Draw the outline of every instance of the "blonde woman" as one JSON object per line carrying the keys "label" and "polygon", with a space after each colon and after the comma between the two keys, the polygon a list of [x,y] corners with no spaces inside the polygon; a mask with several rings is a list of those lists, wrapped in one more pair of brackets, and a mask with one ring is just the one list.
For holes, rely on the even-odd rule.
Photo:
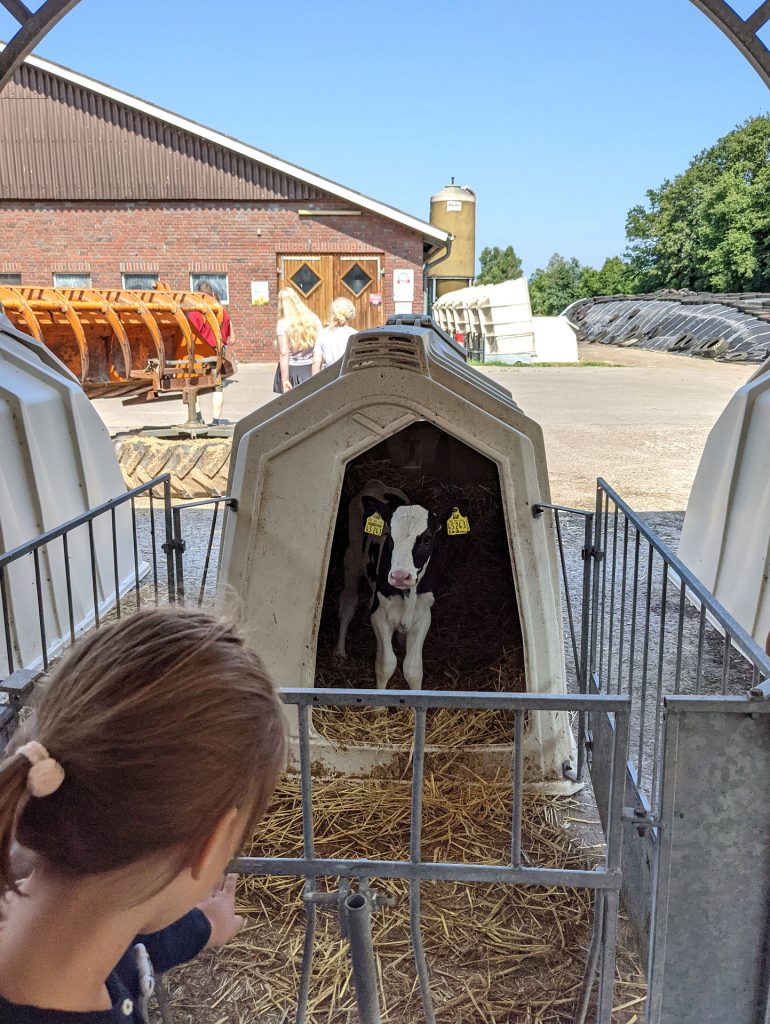
{"label": "blonde woman", "polygon": [[277,345],[279,352],[279,362],[276,371],[273,391],[282,395],[311,377],[314,349],[321,327],[321,321],[305,304],[292,288],[284,288],[278,292],[278,302]]}
{"label": "blonde woman", "polygon": [[329,312],[329,321],[326,327],[320,332],[315,347],[312,366],[312,374],[314,375],[338,360],[343,356],[350,336],[357,332],[351,324],[356,312],[354,305],[348,298],[336,298],[331,304]]}

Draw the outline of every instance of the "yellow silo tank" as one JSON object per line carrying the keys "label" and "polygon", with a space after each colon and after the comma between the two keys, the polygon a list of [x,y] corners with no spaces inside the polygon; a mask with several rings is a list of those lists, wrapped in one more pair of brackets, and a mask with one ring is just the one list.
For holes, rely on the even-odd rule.
{"label": "yellow silo tank", "polygon": [[476,195],[468,186],[456,186],[453,178],[451,183],[430,198],[430,223],[450,233],[453,239],[450,258],[437,263],[434,270],[427,269],[433,299],[454,290],[466,287],[473,283],[475,275],[475,235]]}

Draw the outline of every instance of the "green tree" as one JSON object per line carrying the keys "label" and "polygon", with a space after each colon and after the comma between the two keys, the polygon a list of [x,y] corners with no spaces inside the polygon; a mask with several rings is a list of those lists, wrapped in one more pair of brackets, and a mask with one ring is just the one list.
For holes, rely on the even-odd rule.
{"label": "green tree", "polygon": [[582,296],[581,288],[585,271],[590,268],[583,267],[575,257],[567,259],[556,253],[551,256],[545,269],[537,268],[529,278],[529,289],[532,312],[536,315],[558,315],[570,304]]}
{"label": "green tree", "polygon": [[519,278],[523,274],[521,261],[511,245],[502,250],[496,246],[494,247],[485,247],[480,254],[480,271],[475,283],[481,285],[487,284],[492,285]]}
{"label": "green tree", "polygon": [[633,207],[628,214],[626,228],[630,269],[642,292],[662,288],[683,288],[712,291],[770,290],[770,116],[760,116],[748,120],[694,158],[685,172],[647,193],[647,202]]}
{"label": "green tree", "polygon": [[586,297],[600,295],[630,294],[634,292],[636,284],[632,269],[626,261],[620,256],[607,258],[600,270],[589,267],[585,267],[580,285],[580,297]]}

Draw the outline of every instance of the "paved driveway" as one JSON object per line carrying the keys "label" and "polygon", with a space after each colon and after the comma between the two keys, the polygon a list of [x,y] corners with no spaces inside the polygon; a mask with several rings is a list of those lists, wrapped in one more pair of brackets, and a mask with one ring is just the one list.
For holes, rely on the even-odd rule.
{"label": "paved driveway", "polygon": [[[640,511],[684,511],[692,481],[709,431],[735,390],[753,373],[755,366],[717,363],[683,356],[586,344],[581,349],[581,358],[623,365],[522,368],[488,367],[485,372],[508,388],[526,413],[541,423],[545,435],[554,501],[586,507],[593,504],[595,478],[601,474]],[[239,368],[238,379],[226,389],[225,415],[234,420],[271,399],[275,364],[244,364]],[[123,407],[117,400],[97,400],[94,404],[111,433],[139,428],[145,424],[172,424],[184,418],[182,406],[176,401],[148,406]],[[203,396],[201,403],[205,417],[210,418],[210,398]]]}

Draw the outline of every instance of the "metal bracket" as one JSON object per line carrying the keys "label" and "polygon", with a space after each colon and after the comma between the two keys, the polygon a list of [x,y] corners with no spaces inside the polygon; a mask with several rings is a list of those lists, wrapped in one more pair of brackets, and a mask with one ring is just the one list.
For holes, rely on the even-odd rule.
{"label": "metal bracket", "polygon": [[360,878],[357,891],[351,890],[349,879],[341,878],[338,889],[333,892],[318,892],[306,889],[303,893],[303,901],[306,905],[337,906],[341,935],[348,941],[353,971],[353,979],[360,1024],[381,1024],[376,962],[373,947],[371,927],[371,916],[374,911],[394,904],[395,898],[384,893],[371,889],[366,878]]}
{"label": "metal bracket", "polygon": [[0,681],[0,692],[8,694],[10,705],[16,712],[23,707],[31,693],[38,673],[25,669],[18,669]]}
{"label": "metal bracket", "polygon": [[600,563],[605,557],[605,551],[594,546],[590,547],[583,547],[581,550],[581,558],[584,562],[587,558],[591,558]]}
{"label": "metal bracket", "polygon": [[622,820],[631,822],[636,825],[638,834],[641,838],[645,836],[648,828],[662,828],[662,823],[660,817],[641,808],[625,807],[622,814]]}
{"label": "metal bracket", "polygon": [[183,539],[173,539],[167,542],[163,542],[161,545],[162,550],[167,554],[170,552],[177,552],[184,553],[186,549],[186,541]]}

